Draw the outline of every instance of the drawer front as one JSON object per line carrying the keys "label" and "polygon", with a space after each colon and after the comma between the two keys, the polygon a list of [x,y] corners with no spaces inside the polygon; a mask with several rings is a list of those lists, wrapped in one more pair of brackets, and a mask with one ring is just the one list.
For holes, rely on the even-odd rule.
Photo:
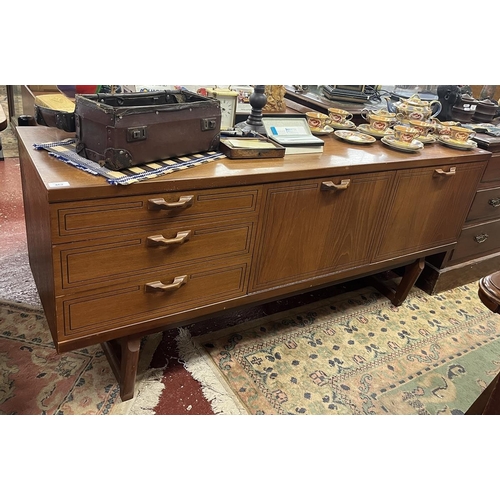
{"label": "drawer front", "polygon": [[464,261],[479,257],[493,252],[500,251],[500,220],[495,221],[474,226],[463,230],[454,251],[451,262],[455,263],[459,261]]}
{"label": "drawer front", "polygon": [[114,281],[143,272],[148,272],[190,264],[201,263],[215,259],[239,257],[248,258],[251,253],[255,222],[250,221],[201,224],[196,221],[187,221],[183,224],[172,224],[151,232],[132,233],[125,236],[96,240],[91,244],[84,242],[56,246],[54,267],[61,270],[60,281],[56,275],[56,282],[60,282],[63,290],[72,288],[104,286],[112,285]]}
{"label": "drawer front", "polygon": [[[135,282],[104,292],[71,298],[61,299],[58,307],[62,307],[63,313],[59,319],[58,330],[58,337],[60,341],[71,338],[83,337],[100,332],[150,320],[156,320],[162,317],[245,295],[248,272],[246,263],[239,263],[220,268],[214,267],[178,269],[175,273],[165,272],[145,275]],[[160,284],[175,287],[168,290],[148,291],[148,286]]]}
{"label": "drawer front", "polygon": [[125,231],[132,231],[147,225],[156,225],[168,222],[185,221],[194,218],[210,221],[214,216],[232,218],[257,212],[259,190],[255,188],[237,188],[229,190],[211,190],[157,194],[146,196],[126,197],[78,203],[61,203],[54,207],[52,213],[53,227],[57,228],[53,237],[53,242],[82,239],[108,236],[114,232],[121,234]]}
{"label": "drawer front", "polygon": [[488,219],[500,217],[500,187],[491,189],[483,190],[477,192],[467,218],[467,221],[474,221],[484,219]]}
{"label": "drawer front", "polygon": [[482,183],[495,182],[500,182],[500,154],[493,154],[489,161],[484,173],[481,181]]}

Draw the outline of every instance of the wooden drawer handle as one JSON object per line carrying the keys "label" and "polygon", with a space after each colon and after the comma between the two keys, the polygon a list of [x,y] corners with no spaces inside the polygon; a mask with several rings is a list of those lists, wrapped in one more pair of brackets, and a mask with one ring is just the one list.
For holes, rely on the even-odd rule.
{"label": "wooden drawer handle", "polygon": [[147,246],[150,247],[164,246],[175,245],[180,245],[184,243],[190,239],[191,234],[191,230],[186,231],[182,231],[177,233],[176,237],[172,238],[164,238],[163,235],[155,235],[147,237]]}
{"label": "wooden drawer handle", "polygon": [[456,174],[456,169],[455,167],[451,167],[449,171],[445,171],[442,169],[441,168],[435,169],[435,173],[438,175],[447,176],[451,176]]}
{"label": "wooden drawer handle", "polygon": [[160,292],[166,292],[176,290],[180,288],[183,284],[187,283],[188,279],[188,275],[184,275],[175,278],[171,284],[165,284],[160,281],[151,282],[145,285],[145,291],[149,293]]}
{"label": "wooden drawer handle", "polygon": [[482,243],[488,239],[489,235],[484,233],[477,235],[474,238],[477,243]]}
{"label": "wooden drawer handle", "polygon": [[188,196],[181,196],[177,202],[166,202],[164,198],[150,199],[148,201],[148,210],[162,210],[183,209],[193,206],[194,196],[190,195]]}
{"label": "wooden drawer handle", "polygon": [[340,184],[336,184],[332,181],[328,181],[322,182],[321,186],[321,190],[344,190],[348,188],[350,184],[350,179],[345,179],[347,180],[341,180]]}
{"label": "wooden drawer handle", "polygon": [[500,198],[489,199],[488,203],[495,208],[499,207],[500,205]]}

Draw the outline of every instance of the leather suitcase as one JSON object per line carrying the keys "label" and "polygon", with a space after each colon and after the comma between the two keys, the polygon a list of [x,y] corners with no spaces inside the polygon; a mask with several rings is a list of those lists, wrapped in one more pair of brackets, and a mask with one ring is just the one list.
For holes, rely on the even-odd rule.
{"label": "leather suitcase", "polygon": [[113,170],[119,170],[146,163],[192,154],[217,150],[219,146],[221,118],[220,102],[216,99],[204,96],[185,90],[167,90],[158,92],[112,94],[82,94],[75,97],[75,116],[76,150],[79,155],[96,162]]}

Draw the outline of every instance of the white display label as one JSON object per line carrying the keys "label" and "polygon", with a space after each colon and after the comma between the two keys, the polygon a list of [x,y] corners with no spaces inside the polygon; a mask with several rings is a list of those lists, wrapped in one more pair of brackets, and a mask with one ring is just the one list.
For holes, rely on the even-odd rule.
{"label": "white display label", "polygon": [[48,183],[49,187],[61,187],[70,186],[69,182],[56,182],[52,183]]}

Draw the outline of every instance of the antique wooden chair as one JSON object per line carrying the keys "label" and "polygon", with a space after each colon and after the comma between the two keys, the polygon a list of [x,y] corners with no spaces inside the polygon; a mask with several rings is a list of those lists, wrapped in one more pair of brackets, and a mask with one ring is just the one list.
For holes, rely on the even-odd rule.
{"label": "antique wooden chair", "polygon": [[[465,414],[472,415],[500,415],[500,372],[471,406]],[[484,277],[480,280],[478,293],[479,297],[485,306],[495,313],[500,314],[500,271]]]}

